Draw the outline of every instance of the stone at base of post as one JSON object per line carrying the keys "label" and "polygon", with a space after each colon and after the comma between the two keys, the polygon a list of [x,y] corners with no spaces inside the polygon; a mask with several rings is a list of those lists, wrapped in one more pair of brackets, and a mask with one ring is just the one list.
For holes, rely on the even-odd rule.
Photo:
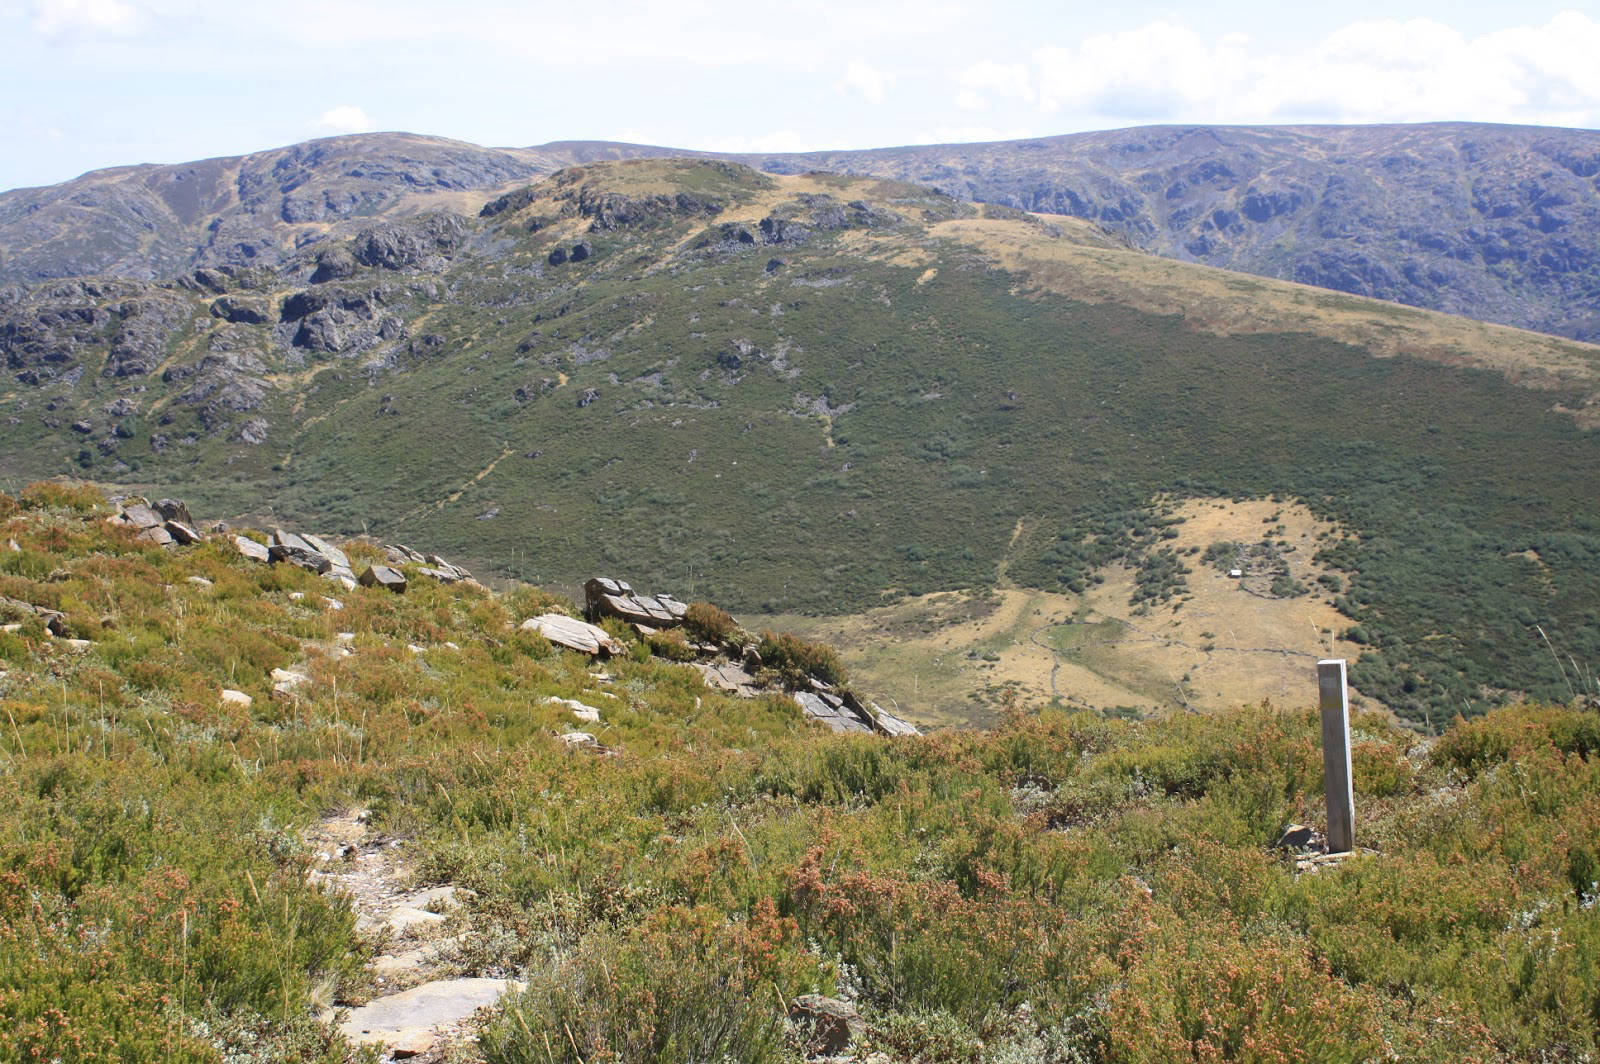
{"label": "stone at base of post", "polygon": [[1328,826],[1327,835],[1328,848],[1330,853],[1349,852],[1354,849],[1353,823],[1354,819],[1353,788],[1349,733],[1349,714],[1346,663],[1343,659],[1320,660],[1317,665]]}

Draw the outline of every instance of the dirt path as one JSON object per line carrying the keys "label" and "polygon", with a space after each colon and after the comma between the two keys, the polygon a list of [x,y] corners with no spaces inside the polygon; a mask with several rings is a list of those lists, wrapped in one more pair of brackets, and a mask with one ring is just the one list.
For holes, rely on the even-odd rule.
{"label": "dirt path", "polygon": [[[451,934],[449,914],[469,895],[450,885],[414,890],[406,841],[371,832],[366,814],[359,811],[326,818],[306,837],[318,860],[310,878],[350,897],[357,917],[357,929],[378,946],[370,966],[375,996],[351,1009],[339,1026],[353,1044],[382,1046],[386,1060],[410,1059],[420,1064],[463,1059],[459,1051],[472,1042],[476,1010],[493,1004],[514,985],[510,980],[448,977],[442,955],[460,940]],[[331,1023],[338,1017],[330,1010],[323,1018]]]}

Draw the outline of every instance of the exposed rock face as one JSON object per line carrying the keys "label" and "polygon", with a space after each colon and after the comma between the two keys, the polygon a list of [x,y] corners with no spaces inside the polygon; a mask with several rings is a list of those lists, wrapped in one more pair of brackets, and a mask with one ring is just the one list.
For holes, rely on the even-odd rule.
{"label": "exposed rock face", "polygon": [[134,498],[125,502],[117,514],[109,519],[111,523],[129,526],[137,530],[137,539],[160,546],[174,545],[187,546],[204,542],[204,537],[195,527],[186,505],[179,500],[162,499],[153,505],[142,499]]}
{"label": "exposed rock face", "polygon": [[[1599,256],[1592,236],[1600,227],[1600,135],[1594,131],[1440,123],[1414,126],[1290,127],[1152,127],[1010,142],[735,157],[773,172],[837,171],[919,181],[968,200],[1082,217],[1162,254],[1585,338],[1600,337]],[[453,254],[423,222],[371,219],[431,191],[489,188],[593,159],[679,154],[667,148],[571,143],[512,153],[401,133],[324,139],[244,157],[87,175],[61,185],[0,193],[0,280],[29,281],[104,273],[138,280],[172,275],[197,264],[278,265],[294,259],[297,240],[357,233],[370,263],[391,269],[426,268],[432,256]],[[715,197],[692,194],[629,196],[588,184],[583,170],[571,170],[564,203],[597,231],[645,227],[671,217],[715,217],[724,207]],[[779,216],[761,230],[763,243],[793,244],[814,227],[891,225],[894,212],[837,203],[811,207],[809,224]],[[485,204],[482,217],[517,211],[534,201],[531,189],[518,189]],[[318,260],[317,283],[347,277],[356,260]],[[225,292],[227,276],[213,271],[205,283]]]}
{"label": "exposed rock face", "polygon": [[550,613],[525,620],[520,627],[526,631],[537,631],[552,643],[592,655],[622,653],[625,648],[599,627],[562,614]]}
{"label": "exposed rock face", "polygon": [[740,157],[773,172],[831,171],[874,175],[929,184],[968,200],[1089,219],[1143,248],[1174,257],[1590,340],[1600,338],[1600,255],[1592,235],[1600,229],[1600,135],[1594,131],[1440,123],[1410,126],[1282,127],[1148,127],[1009,142]]}
{"label": "exposed rock face", "polygon": [[456,215],[436,214],[398,223],[384,223],[362,231],[355,238],[353,256],[359,264],[393,270],[418,269],[432,270],[443,269],[466,236],[465,220]]}
{"label": "exposed rock face", "polygon": [[592,219],[590,230],[601,231],[655,225],[675,217],[698,216],[713,217],[723,210],[727,204],[714,197],[682,193],[637,197],[604,190],[585,183],[573,193],[568,193],[564,198],[575,205],[579,214]]}
{"label": "exposed rock face", "polygon": [[586,601],[585,614],[592,621],[607,616],[617,617],[629,623],[659,629],[674,627],[681,624],[687,611],[687,605],[668,595],[651,596],[637,593],[627,582],[603,577],[589,579],[584,585]]}
{"label": "exposed rock face", "polygon": [[549,172],[575,160],[583,151],[506,151],[408,134],[374,134],[330,138],[240,157],[94,173],[60,185],[0,193],[0,244],[11,250],[0,269],[0,279],[25,280],[104,273],[143,278],[169,276],[194,263],[279,264],[293,255],[297,237],[324,237],[329,226],[346,233],[404,202],[465,189],[488,189]]}
{"label": "exposed rock face", "polygon": [[123,302],[112,309],[119,322],[111,338],[111,346],[103,372],[106,376],[123,377],[146,375],[156,368],[165,356],[168,342],[177,326],[188,316],[188,308],[184,301],[174,295],[164,294]]}
{"label": "exposed rock face", "polygon": [[808,719],[819,721],[837,732],[875,733],[893,737],[921,734],[915,726],[891,714],[875,703],[864,703],[851,692],[838,693],[816,684],[814,691],[794,691],[793,697]]}
{"label": "exposed rock face", "polygon": [[799,691],[792,695],[808,719],[819,721],[834,731],[846,733],[850,732],[871,733],[872,729],[870,723],[847,708],[837,696],[816,692]]}
{"label": "exposed rock face", "polygon": [[169,382],[192,377],[194,382],[178,396],[182,402],[239,413],[253,411],[263,403],[270,387],[266,380],[267,366],[257,353],[249,350],[219,350],[208,354],[196,365],[172,367],[163,377]]}
{"label": "exposed rock face", "polygon": [[405,327],[401,317],[384,311],[386,292],[380,288],[364,290],[340,287],[312,289],[298,293],[285,300],[280,313],[280,321],[286,324],[298,323],[291,335],[291,345],[313,352],[344,354],[366,349],[381,341],[404,339]]}
{"label": "exposed rock face", "polygon": [[269,310],[263,300],[241,296],[222,296],[212,302],[210,312],[213,316],[235,324],[258,325],[267,323],[270,319]]}
{"label": "exposed rock face", "polygon": [[239,552],[249,559],[263,563],[270,563],[271,559],[269,548],[258,543],[242,535],[235,535],[232,540]]}
{"label": "exposed rock face", "polygon": [[107,377],[135,377],[147,374],[161,362],[176,328],[189,316],[188,304],[180,295],[143,285],[112,281],[61,283],[30,291],[0,306],[0,353],[21,382],[36,384],[70,375],[87,353],[105,346],[107,352],[102,372]]}
{"label": "exposed rock face", "polygon": [[268,554],[271,562],[286,562],[322,574],[330,572],[334,562],[304,539],[296,534],[275,528],[269,536]]}
{"label": "exposed rock face", "polygon": [[387,566],[373,565],[367,567],[359,578],[359,584],[368,587],[380,587],[395,593],[403,593],[408,585],[405,576],[397,570]]}
{"label": "exposed rock face", "polygon": [[357,272],[359,265],[354,254],[346,247],[341,246],[322,250],[317,256],[315,269],[310,279],[314,285],[350,277]]}

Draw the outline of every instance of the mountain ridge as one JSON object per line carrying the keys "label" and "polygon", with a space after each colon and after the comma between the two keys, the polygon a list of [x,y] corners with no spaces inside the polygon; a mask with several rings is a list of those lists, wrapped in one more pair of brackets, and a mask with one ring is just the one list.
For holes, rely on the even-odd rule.
{"label": "mountain ridge", "polygon": [[[326,138],[230,159],[161,167],[97,171],[61,185],[0,193],[0,278],[13,282],[110,272],[149,278],[187,266],[281,261],[296,245],[343,234],[361,219],[441,208],[471,214],[473,201],[568,165],[633,157],[724,158],[782,174],[818,169],[926,183],[962,199],[1085,218],[1156,254],[1583,339],[1600,335],[1600,259],[1592,236],[1600,230],[1600,134],[1586,130],[1464,123],[1357,126],[1157,126],[1008,141],[800,153],[719,153],[616,142],[569,140],[522,148],[482,148],[459,141],[391,133]],[[173,191],[186,175],[212,181],[231,163],[237,173],[237,206],[185,221],[180,215],[198,210],[198,196]]]}

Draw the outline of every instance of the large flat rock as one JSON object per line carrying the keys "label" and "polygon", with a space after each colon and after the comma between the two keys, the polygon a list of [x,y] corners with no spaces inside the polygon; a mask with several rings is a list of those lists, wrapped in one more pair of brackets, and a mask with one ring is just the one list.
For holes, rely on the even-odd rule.
{"label": "large flat rock", "polygon": [[602,629],[594,625],[560,614],[545,614],[523,621],[521,629],[537,631],[552,643],[593,655],[601,653],[618,654],[624,652],[624,648]]}
{"label": "large flat rock", "polygon": [[340,1029],[352,1043],[359,1045],[381,1045],[411,1053],[424,1052],[438,1037],[439,1029],[466,1020],[477,1010],[494,1004],[506,993],[519,985],[509,979],[461,978],[429,982],[399,993],[379,998],[351,1011]]}

